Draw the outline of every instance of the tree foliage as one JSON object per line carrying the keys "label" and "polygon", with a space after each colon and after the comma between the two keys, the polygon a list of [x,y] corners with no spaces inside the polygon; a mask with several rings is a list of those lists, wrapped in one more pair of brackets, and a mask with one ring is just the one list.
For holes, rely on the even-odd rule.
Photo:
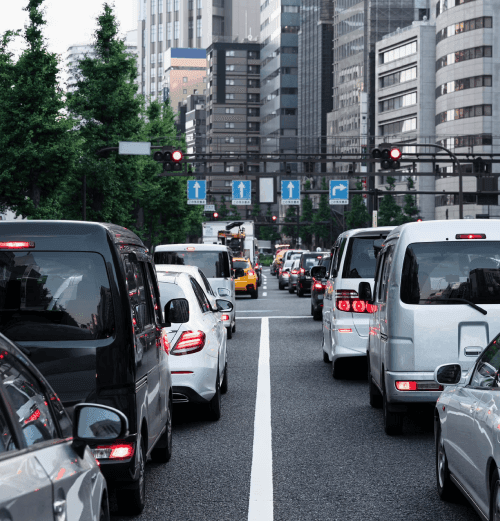
{"label": "tree foliage", "polygon": [[[332,217],[331,207],[329,203],[329,193],[321,193],[318,209],[313,218],[314,223],[313,228],[313,232],[316,237],[317,245],[321,242],[323,247],[330,238],[330,224],[318,224],[323,221],[333,221],[332,226],[334,233],[339,232],[339,226],[336,218]],[[328,186],[326,178],[322,177],[321,190],[328,190]]]}
{"label": "tree foliage", "polygon": [[285,223],[295,223],[293,224],[286,224],[282,227],[282,231],[283,235],[295,238],[297,238],[297,226],[296,226],[299,209],[299,206],[290,205],[287,209],[284,219]]}
{"label": "tree foliage", "polygon": [[[370,222],[370,216],[361,194],[357,194],[352,197],[351,204],[351,209],[345,213],[345,216],[347,229],[352,229],[368,227]],[[358,177],[358,179],[356,186],[357,191],[362,189],[362,184]]]}
{"label": "tree foliage", "polygon": [[[300,220],[302,222],[312,222],[314,214],[313,209],[313,204],[309,194],[306,193],[301,201],[302,205],[302,210]],[[302,244],[310,246],[312,241],[313,225],[309,225],[301,224],[299,228],[299,235],[302,240]],[[305,190],[311,190],[311,185],[309,180],[306,180],[304,187]]]}

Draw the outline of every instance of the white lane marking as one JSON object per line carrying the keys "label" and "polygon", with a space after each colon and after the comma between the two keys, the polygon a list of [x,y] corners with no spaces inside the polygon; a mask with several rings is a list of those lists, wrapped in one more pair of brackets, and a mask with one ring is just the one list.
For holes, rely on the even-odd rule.
{"label": "white lane marking", "polygon": [[[263,295],[265,298],[267,296],[267,292],[264,292]],[[265,289],[266,289],[266,288],[265,287]]]}
{"label": "white lane marking", "polygon": [[313,317],[309,315],[305,316],[280,316],[260,317],[242,317],[238,315],[238,320],[253,319],[262,319],[266,318],[277,319],[288,319],[307,318],[312,319]]}
{"label": "white lane marking", "polygon": [[248,521],[273,521],[273,485],[272,460],[271,398],[270,365],[269,320],[267,317],[262,319],[261,328],[260,351],[259,355],[257,385],[254,432],[253,452],[248,517]]}
{"label": "white lane marking", "polygon": [[242,310],[238,312],[241,313],[251,313],[264,312],[262,311],[266,312],[275,311],[273,310]]}
{"label": "white lane marking", "polygon": [[263,289],[266,290],[267,290],[267,286],[263,286]]}

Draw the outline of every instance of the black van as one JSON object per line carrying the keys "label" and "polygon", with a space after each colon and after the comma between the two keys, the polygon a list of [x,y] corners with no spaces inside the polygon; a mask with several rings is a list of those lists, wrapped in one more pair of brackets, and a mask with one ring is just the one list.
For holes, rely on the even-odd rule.
{"label": "black van", "polygon": [[156,461],[167,462],[171,455],[172,405],[171,377],[168,360],[168,342],[162,338],[162,318],[157,277],[151,256],[138,236],[126,229],[112,224],[65,221],[19,221],[0,223],[0,332],[17,343],[47,379],[71,414],[74,405],[83,402],[98,403],[116,408],[125,413],[129,421],[129,436],[117,442],[91,447],[111,488],[116,488],[118,505],[121,511],[129,514],[142,512],[145,500],[145,463],[149,455]]}

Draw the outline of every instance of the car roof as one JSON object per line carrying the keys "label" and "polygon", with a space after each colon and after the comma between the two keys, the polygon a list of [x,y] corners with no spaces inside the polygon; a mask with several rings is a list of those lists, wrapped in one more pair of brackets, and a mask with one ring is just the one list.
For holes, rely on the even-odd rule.
{"label": "car roof", "polygon": [[249,259],[247,258],[239,257],[235,257],[234,256],[233,261],[249,261]]}
{"label": "car roof", "polygon": [[359,235],[378,235],[381,233],[388,233],[395,229],[395,226],[383,226],[385,227],[365,228],[354,229],[348,230],[341,235],[348,238]]}
{"label": "car roof", "polygon": [[192,275],[196,275],[201,270],[197,266],[189,265],[165,264],[155,264],[156,269],[157,273],[187,273]]}
{"label": "car roof", "polygon": [[183,277],[189,277],[190,274],[189,274],[185,272],[173,272],[175,271],[169,272],[163,272],[159,271],[161,272],[157,272],[158,281],[161,282],[165,282],[170,283],[177,284],[179,280]]}
{"label": "car roof", "polygon": [[175,244],[159,245],[155,247],[155,252],[170,251],[192,251],[193,248],[196,251],[227,251],[229,250],[228,246],[215,244],[209,244],[188,243],[184,244]]}

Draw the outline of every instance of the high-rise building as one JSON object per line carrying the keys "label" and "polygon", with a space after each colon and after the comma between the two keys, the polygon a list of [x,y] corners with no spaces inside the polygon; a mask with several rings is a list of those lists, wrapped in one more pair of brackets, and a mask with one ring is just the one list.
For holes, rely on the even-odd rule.
{"label": "high-rise building", "polygon": [[154,100],[162,90],[163,84],[162,77],[155,73],[160,55],[170,48],[190,48],[207,49],[213,41],[219,39],[231,41],[238,37],[243,38],[247,35],[258,35],[259,13],[259,0],[138,0],[140,8],[140,19],[138,23],[139,47],[139,59],[138,68],[142,93]]}
{"label": "high-rise building", "polygon": [[[297,116],[298,98],[298,35],[300,27],[300,0],[261,0],[260,11],[260,36],[262,43],[260,80],[261,78],[261,152],[265,154],[278,153],[296,153],[297,147],[298,120]],[[268,164],[269,170],[274,169],[279,170],[281,166],[277,163],[274,165]],[[297,171],[295,162],[291,169]]]}

